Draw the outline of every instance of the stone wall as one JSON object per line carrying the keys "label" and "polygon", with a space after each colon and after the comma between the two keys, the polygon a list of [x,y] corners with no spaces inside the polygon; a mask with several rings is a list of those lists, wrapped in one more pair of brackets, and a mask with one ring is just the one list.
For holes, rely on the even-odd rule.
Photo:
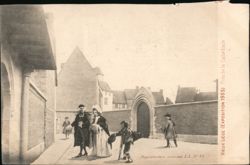
{"label": "stone wall", "polygon": [[107,119],[107,122],[109,126],[109,130],[112,132],[116,132],[120,130],[120,122],[124,120],[130,123],[130,120],[131,110],[121,110],[117,111],[111,111],[103,112],[103,116]]}
{"label": "stone wall", "polygon": [[218,125],[217,121],[218,119],[218,113],[217,108],[218,104],[217,101],[208,101],[206,102],[201,102],[177,104],[172,105],[162,106],[155,107],[155,115],[156,119],[155,120],[156,132],[159,133],[161,132],[161,127],[165,124],[166,120],[165,121],[164,115],[169,112],[172,116],[172,120],[176,123],[176,130],[178,134],[199,135],[217,135],[218,133],[217,127]]}
{"label": "stone wall", "polygon": [[54,130],[55,132],[54,128],[55,114],[55,112],[54,111],[47,108],[46,107],[45,120],[45,148],[47,148],[53,143],[55,138],[54,135]]}
{"label": "stone wall", "polygon": [[[10,106],[6,108],[9,109],[8,112],[8,119],[5,119],[10,121],[9,124],[9,131],[8,129],[9,135],[7,136],[11,137],[8,144],[9,152],[11,163],[15,164],[19,162],[20,144],[20,124],[21,118],[20,120],[21,110],[21,104],[22,82],[22,69],[18,60],[18,59],[13,58],[16,56],[16,53],[12,51],[11,47],[5,42],[1,42],[1,66],[3,63],[6,67],[8,75],[8,79],[10,84]],[[1,111],[1,115],[2,119],[6,117],[4,116],[3,115]]]}
{"label": "stone wall", "polygon": [[[16,53],[5,40],[1,44],[1,65],[5,65],[8,73],[8,77],[10,85],[10,106],[6,107],[9,109],[8,114],[8,118],[5,119],[9,121],[8,138],[9,141],[8,146],[8,152],[11,165],[20,163],[21,151],[20,151],[22,142],[27,143],[28,151],[24,153],[27,157],[27,161],[31,161],[38,156],[42,152],[44,148],[45,128],[45,110],[47,105],[53,109],[55,109],[55,99],[53,93],[55,93],[54,75],[53,71],[48,71],[52,73],[51,77],[47,77],[47,71],[34,71],[30,77],[31,82],[33,82],[39,91],[37,91],[32,88],[25,90],[25,91],[29,92],[29,97],[28,104],[29,108],[27,108],[29,116],[28,117],[28,124],[26,129],[28,133],[28,138],[21,138],[21,127],[24,122],[22,118],[21,119],[23,108],[22,110],[22,105],[24,78],[23,74],[24,74],[20,59]],[[49,122],[51,127],[53,128],[52,122]],[[44,96],[40,96],[41,93],[45,94]],[[51,129],[49,134],[51,135],[52,129]],[[51,140],[50,142],[46,144],[51,144]]]}
{"label": "stone wall", "polygon": [[35,88],[34,89],[32,85],[30,85],[30,91],[29,95],[30,99],[29,98],[29,103],[28,130],[28,149],[30,149],[34,147],[39,144],[44,142],[45,132],[45,115],[46,101]]}

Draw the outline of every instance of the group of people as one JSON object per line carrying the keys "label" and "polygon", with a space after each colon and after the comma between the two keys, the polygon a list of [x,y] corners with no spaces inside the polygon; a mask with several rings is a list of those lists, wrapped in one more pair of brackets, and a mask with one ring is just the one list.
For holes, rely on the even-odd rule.
{"label": "group of people", "polygon": [[129,153],[131,144],[132,144],[135,138],[133,138],[133,132],[129,129],[128,124],[125,120],[121,122],[121,130],[118,132],[110,135],[109,128],[105,118],[104,118],[96,106],[92,108],[92,113],[86,112],[86,108],[83,104],[79,104],[79,111],[71,125],[74,129],[74,146],[80,146],[80,153],[75,157],[89,156],[86,147],[92,148],[91,156],[102,157],[108,157],[112,155],[111,150],[112,144],[115,140],[117,136],[121,136],[121,142],[124,146],[123,154],[124,154],[123,159],[128,163],[133,162]]}
{"label": "group of people", "polygon": [[[133,162],[130,153],[131,144],[136,140],[140,138],[140,133],[132,131],[129,127],[128,123],[125,120],[120,123],[121,127],[120,131],[111,135],[110,134],[108,125],[105,118],[102,115],[97,107],[92,107],[92,113],[86,112],[86,107],[82,104],[78,105],[79,111],[76,116],[74,121],[70,125],[70,122],[66,116],[63,126],[64,127],[63,131],[67,139],[71,132],[70,128],[74,127],[74,146],[80,146],[80,152],[76,157],[88,156],[88,153],[85,147],[92,148],[91,156],[102,157],[108,157],[112,155],[111,150],[112,144],[115,140],[117,136],[121,136],[120,151],[118,159],[122,159],[129,163]],[[166,124],[163,128],[163,130],[167,143],[166,147],[170,147],[170,139],[173,139],[176,147],[177,147],[177,140],[176,142],[177,135],[175,129],[175,124],[172,120],[170,114],[166,114],[165,116],[167,120]],[[121,157],[122,147],[123,149],[123,157]]]}

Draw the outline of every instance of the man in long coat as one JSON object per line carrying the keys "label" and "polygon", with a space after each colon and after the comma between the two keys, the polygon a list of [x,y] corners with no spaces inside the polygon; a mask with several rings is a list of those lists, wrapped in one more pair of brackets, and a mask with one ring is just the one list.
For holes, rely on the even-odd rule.
{"label": "man in long coat", "polygon": [[170,114],[166,114],[165,116],[167,120],[167,122],[164,128],[164,132],[167,143],[167,147],[166,145],[167,148],[170,147],[170,139],[173,139],[175,145],[177,148],[177,141],[176,139],[177,135],[175,129],[175,123],[171,120],[171,116]]}
{"label": "man in long coat", "polygon": [[[89,115],[86,111],[85,113],[86,107],[82,104],[80,104],[79,107],[79,111],[73,123],[71,124],[74,129],[74,146],[80,146],[80,153],[75,157],[87,156],[88,154],[86,150],[86,147],[89,147],[89,125],[90,127]],[[83,149],[85,153],[83,154],[82,155],[82,151]]]}

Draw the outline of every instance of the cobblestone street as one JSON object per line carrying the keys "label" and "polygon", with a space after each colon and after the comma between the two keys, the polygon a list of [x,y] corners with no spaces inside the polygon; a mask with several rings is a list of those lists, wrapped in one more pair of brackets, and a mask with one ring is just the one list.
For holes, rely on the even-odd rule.
{"label": "cobblestone street", "polygon": [[[132,147],[131,154],[133,157],[134,162],[131,164],[152,164],[156,162],[159,164],[175,164],[188,163],[197,164],[216,163],[217,145],[202,144],[196,143],[179,142],[179,148],[165,148],[165,140],[161,139],[139,139]],[[73,147],[73,137],[69,138],[71,139],[64,140],[64,138],[58,138],[58,140],[52,147],[51,145],[50,153],[45,153],[49,151],[47,151],[38,158],[33,164],[124,164],[124,161],[120,160],[120,161],[117,160],[119,151],[119,143],[120,139],[117,139],[115,143],[113,144],[112,155],[111,157],[105,158],[95,159],[91,156],[78,158],[73,158],[79,153],[79,147]],[[89,154],[92,152],[89,150]],[[58,145],[57,148],[55,145]]]}

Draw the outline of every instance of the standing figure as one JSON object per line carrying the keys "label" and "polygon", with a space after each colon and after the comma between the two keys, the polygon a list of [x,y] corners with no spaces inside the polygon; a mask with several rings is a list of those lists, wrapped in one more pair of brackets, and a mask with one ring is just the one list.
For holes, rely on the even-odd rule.
{"label": "standing figure", "polygon": [[[133,161],[131,157],[130,152],[131,144],[133,144],[133,134],[132,130],[128,127],[128,123],[124,121],[123,121],[119,124],[121,125],[121,129],[118,133],[114,134],[117,136],[121,136],[121,141],[120,152],[121,150],[123,145],[124,145],[123,156],[123,160],[127,160],[126,163],[132,163]],[[117,159],[120,159],[120,154],[119,152],[119,158]]]}
{"label": "standing figure", "polygon": [[[86,147],[89,147],[89,128],[90,124],[89,120],[89,116],[87,112],[85,112],[86,108],[83,104],[80,104],[79,107],[79,111],[73,123],[71,124],[74,129],[74,146],[80,146],[80,153],[75,157],[87,156],[88,154],[86,150]],[[82,156],[82,151],[83,149],[85,153]]]}
{"label": "standing figure", "polygon": [[176,141],[177,135],[175,131],[175,123],[171,120],[171,116],[170,114],[166,114],[165,116],[167,120],[167,122],[164,128],[164,134],[167,142],[167,146],[165,147],[169,148],[170,146],[170,139],[173,139],[174,141],[175,146],[177,147],[177,139]]}
{"label": "standing figure", "polygon": [[93,108],[93,119],[92,123],[90,127],[90,135],[93,148],[92,151],[92,156],[101,157],[108,157],[112,155],[111,152],[110,146],[108,144],[108,138],[110,135],[107,123],[106,124],[106,120],[101,114],[98,110],[97,108]]}
{"label": "standing figure", "polygon": [[68,117],[65,117],[65,121],[63,123],[63,134],[65,134],[67,140],[69,137],[70,132],[71,134],[72,128],[70,122],[68,119]]}

